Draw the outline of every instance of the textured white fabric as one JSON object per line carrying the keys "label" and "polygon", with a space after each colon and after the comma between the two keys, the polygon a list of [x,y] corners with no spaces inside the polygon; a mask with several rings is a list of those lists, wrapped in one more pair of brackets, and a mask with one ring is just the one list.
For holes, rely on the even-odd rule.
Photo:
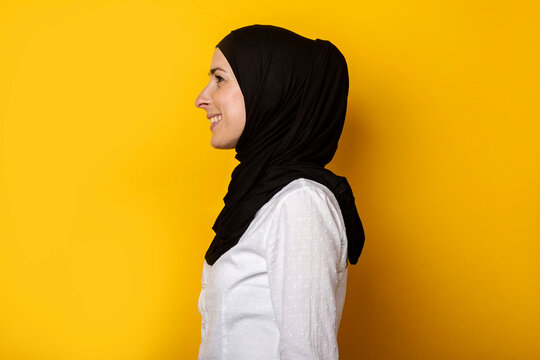
{"label": "textured white fabric", "polygon": [[274,195],[258,212],[237,245],[224,254],[211,266],[204,260],[198,306],[202,319],[198,360],[271,360],[338,359],[337,335],[345,298],[348,268],[347,261],[347,241],[344,222],[337,200],[332,192],[322,184],[305,178],[300,178],[291,182]]}

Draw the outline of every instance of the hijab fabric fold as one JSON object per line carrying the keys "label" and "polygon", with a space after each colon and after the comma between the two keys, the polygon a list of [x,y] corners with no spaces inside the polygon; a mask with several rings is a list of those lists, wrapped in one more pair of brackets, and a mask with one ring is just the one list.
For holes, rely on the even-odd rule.
{"label": "hijab fabric fold", "polygon": [[236,159],[240,162],[232,172],[227,194],[223,199],[225,204],[212,227],[216,234],[205,255],[208,264],[213,265],[223,254],[236,245],[260,208],[285,186],[297,178],[306,178],[323,184],[336,195],[344,219],[348,243],[348,262],[356,264],[363,248],[365,236],[363,226],[357,211],[352,190],[346,178],[337,175],[323,167],[331,161],[337,149],[345,119],[349,86],[348,68],[345,58],[335,45],[328,41],[319,39],[313,40],[277,26],[256,24],[233,30],[216,45],[225,56],[233,71],[243,94],[246,111],[246,124],[236,146]]}

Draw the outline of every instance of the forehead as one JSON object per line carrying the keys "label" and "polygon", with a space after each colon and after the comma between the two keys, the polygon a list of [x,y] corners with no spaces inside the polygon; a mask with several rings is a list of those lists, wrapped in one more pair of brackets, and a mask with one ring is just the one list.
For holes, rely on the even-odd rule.
{"label": "forehead", "polygon": [[211,68],[219,67],[220,68],[226,70],[224,71],[232,72],[232,70],[226,58],[223,54],[219,48],[216,48],[213,54],[211,62]]}

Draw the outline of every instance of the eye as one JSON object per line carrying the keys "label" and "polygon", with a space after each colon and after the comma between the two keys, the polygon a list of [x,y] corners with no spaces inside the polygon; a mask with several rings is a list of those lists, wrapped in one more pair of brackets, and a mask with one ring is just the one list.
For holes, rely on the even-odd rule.
{"label": "eye", "polygon": [[[218,80],[224,80],[221,76],[217,75],[215,75]],[[222,81],[217,81],[219,83]]]}

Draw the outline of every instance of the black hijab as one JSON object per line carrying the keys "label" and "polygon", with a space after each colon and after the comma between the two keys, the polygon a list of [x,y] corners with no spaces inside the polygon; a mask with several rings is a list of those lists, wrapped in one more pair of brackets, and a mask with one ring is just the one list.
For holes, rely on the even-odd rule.
{"label": "black hijab", "polygon": [[347,62],[341,52],[329,41],[320,39],[312,40],[280,27],[256,24],[233,30],[216,45],[228,60],[241,89],[244,99],[246,114],[245,126],[236,146],[236,159],[241,161],[232,172],[227,194],[224,198],[225,205],[212,227],[216,234],[205,255],[208,264],[213,265],[220,256],[236,245],[260,208],[287,184],[298,178],[305,178],[321,183],[333,192],[338,201],[345,223],[348,242],[348,262],[356,265],[364,244],[364,230],[356,208],[352,190],[346,178],[336,175],[324,167],[334,156],[345,120],[349,83]]}

